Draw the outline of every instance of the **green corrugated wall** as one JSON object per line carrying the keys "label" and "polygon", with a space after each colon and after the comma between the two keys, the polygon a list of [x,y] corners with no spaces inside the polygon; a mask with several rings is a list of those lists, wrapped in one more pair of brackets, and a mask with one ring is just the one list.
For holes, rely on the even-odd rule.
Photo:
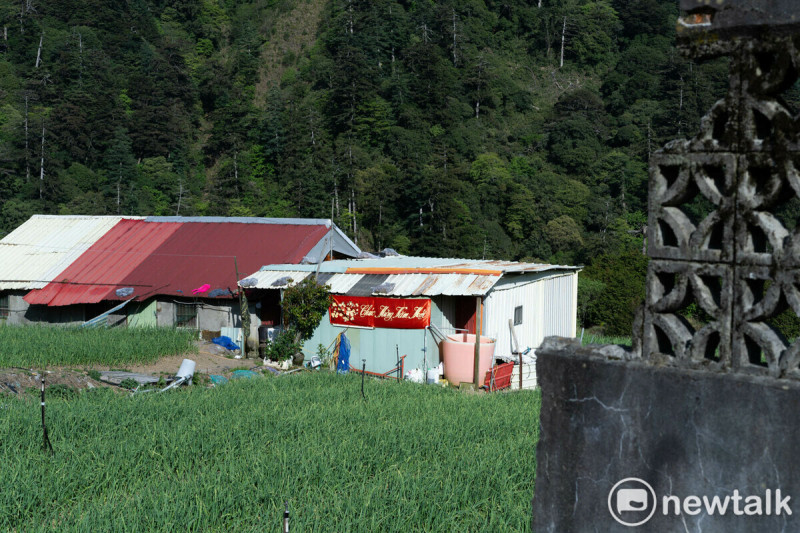
{"label": "green corrugated wall", "polygon": [[[439,349],[430,330],[420,329],[409,330],[397,329],[380,329],[344,328],[331,325],[327,313],[312,337],[304,343],[303,349],[307,361],[312,355],[316,355],[320,344],[331,350],[337,335],[346,329],[346,335],[351,345],[350,365],[361,369],[363,359],[366,359],[366,369],[371,372],[384,373],[396,366],[397,346],[400,356],[405,355],[405,371],[415,368],[434,367],[439,364]],[[438,325],[442,324],[442,311],[436,299],[432,299],[431,312],[431,323]],[[427,351],[422,350],[426,347]]]}
{"label": "green corrugated wall", "polygon": [[154,298],[146,302],[132,302],[126,306],[128,314],[128,327],[157,327],[156,312],[157,302]]}

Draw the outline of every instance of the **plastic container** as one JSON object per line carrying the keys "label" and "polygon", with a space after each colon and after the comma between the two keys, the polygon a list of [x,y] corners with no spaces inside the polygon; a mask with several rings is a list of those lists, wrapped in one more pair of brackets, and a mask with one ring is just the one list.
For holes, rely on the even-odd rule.
{"label": "plastic container", "polygon": [[258,328],[258,356],[262,359],[266,357],[266,348],[268,341],[268,337],[269,327],[261,324]]}
{"label": "plastic container", "polygon": [[[463,382],[469,383],[474,382],[474,356],[476,335],[472,334],[449,334],[442,343],[442,358],[444,366],[444,377],[456,387]],[[495,339],[487,336],[481,336],[480,341],[479,364],[479,382],[483,383],[483,377],[490,368],[495,348]]]}
{"label": "plastic container", "polygon": [[443,364],[440,362],[436,367],[428,369],[426,375],[426,381],[425,379],[426,384],[437,384],[441,375],[443,371]]}
{"label": "plastic container", "polygon": [[192,378],[195,371],[196,363],[192,360],[187,359],[183,359],[183,360],[176,375],[179,378],[184,378],[188,380]]}
{"label": "plastic container", "polygon": [[484,386],[491,391],[504,389],[510,387],[512,374],[515,364],[511,362],[495,365],[493,369],[494,379],[492,384],[492,372],[488,372],[485,379]]}
{"label": "plastic container", "polygon": [[187,383],[191,385],[194,372],[195,372],[196,363],[192,360],[187,359],[183,359],[183,360],[176,375],[177,378],[183,378]]}

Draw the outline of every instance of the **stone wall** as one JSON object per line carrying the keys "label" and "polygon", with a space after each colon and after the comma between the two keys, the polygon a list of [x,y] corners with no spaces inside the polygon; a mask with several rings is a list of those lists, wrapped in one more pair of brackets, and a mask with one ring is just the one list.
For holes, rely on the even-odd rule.
{"label": "stone wall", "polygon": [[699,133],[691,139],[672,141],[650,159],[648,245],[649,265],[645,300],[634,325],[632,350],[611,346],[582,348],[569,340],[548,339],[538,351],[537,371],[542,391],[541,436],[538,447],[532,526],[537,533],[552,532],[677,531],[710,533],[800,531],[800,466],[800,429],[796,409],[800,404],[800,337],[788,333],[786,322],[775,319],[784,312],[800,316],[800,111],[786,93],[797,83],[800,70],[800,2],[761,0],[681,0],[681,7],[690,12],[678,22],[681,51],[694,59],[730,55],[729,89],[704,118]]}
{"label": "stone wall", "polygon": [[[703,369],[693,370],[628,361],[617,358],[623,351],[617,347],[579,347],[574,340],[550,338],[536,353],[542,394],[541,435],[538,447],[532,530],[536,533],[591,532],[604,533],[640,531],[654,532],[759,533],[800,531],[800,471],[797,467],[800,426],[794,407],[800,405],[800,382]],[[646,481],[655,491],[655,511],[650,519],[636,528],[616,522],[609,509],[609,495],[617,482],[632,477]],[[730,499],[725,515],[706,513],[688,514],[682,506],[688,496],[734,498],[736,489],[742,498],[738,505],[740,512],[756,510],[745,497],[761,497],[761,515],[734,514],[734,500]],[[611,494],[611,505],[623,521],[634,524],[647,518],[652,509],[649,501],[645,511],[617,511],[615,494]],[[793,514],[776,514],[776,490],[781,489],[781,500],[790,495],[788,504]],[[675,515],[672,502],[665,516],[663,497],[676,496],[681,500],[681,514]],[[771,515],[766,514],[765,490],[770,489]]]}

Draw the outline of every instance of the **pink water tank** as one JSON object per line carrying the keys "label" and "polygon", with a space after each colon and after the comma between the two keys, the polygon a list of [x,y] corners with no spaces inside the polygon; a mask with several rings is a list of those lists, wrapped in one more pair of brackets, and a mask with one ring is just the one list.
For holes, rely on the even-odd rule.
{"label": "pink water tank", "polygon": [[[445,378],[452,384],[457,386],[462,382],[474,382],[474,356],[476,335],[472,334],[460,333],[458,334],[448,335],[442,344],[442,356],[444,368],[443,373]],[[479,368],[479,382],[483,383],[485,376],[491,365],[495,347],[495,339],[487,336],[481,336],[480,341]]]}

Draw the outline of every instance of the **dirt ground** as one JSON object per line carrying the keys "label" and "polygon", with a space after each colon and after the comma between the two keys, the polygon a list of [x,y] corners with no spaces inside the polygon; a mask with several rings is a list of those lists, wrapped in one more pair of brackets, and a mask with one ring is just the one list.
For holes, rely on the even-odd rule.
{"label": "dirt ground", "polygon": [[[162,358],[153,363],[142,365],[124,365],[124,369],[133,372],[156,375],[176,373],[184,359],[190,359],[196,362],[196,372],[207,374],[223,374],[234,369],[250,369],[255,366],[262,367],[262,360],[256,358],[236,359],[215,353],[216,345],[207,342],[199,341],[195,343],[198,349],[198,353],[188,353]],[[111,370],[111,367],[99,366],[93,366],[97,370]],[[114,370],[122,368],[115,365]]]}
{"label": "dirt ground", "polygon": [[[158,376],[175,374],[184,358],[193,360],[196,364],[196,373],[228,375],[232,370],[241,369],[263,368],[261,359],[236,359],[215,353],[217,349],[209,342],[196,342],[198,352],[165,357],[147,365],[117,365],[112,368],[118,370],[124,369],[133,372]],[[64,385],[74,389],[80,389],[113,386],[89,377],[87,372],[91,369],[100,371],[113,369],[102,365],[92,365],[84,368],[66,367],[49,368],[46,376],[48,385]],[[40,388],[40,369],[9,368],[0,370],[0,394],[5,393],[18,394]]]}

